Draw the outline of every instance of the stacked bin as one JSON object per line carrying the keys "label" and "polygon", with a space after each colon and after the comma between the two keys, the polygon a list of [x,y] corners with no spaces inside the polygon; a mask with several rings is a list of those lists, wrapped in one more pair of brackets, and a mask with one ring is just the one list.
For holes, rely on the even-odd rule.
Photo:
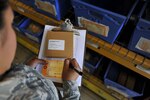
{"label": "stacked bin", "polygon": [[35,0],[18,0],[25,4],[29,6],[33,7]]}
{"label": "stacked bin", "polygon": [[58,20],[60,20],[65,16],[68,11],[69,8],[71,7],[70,0],[35,0],[34,6],[35,10],[41,13],[50,17],[52,17]]}
{"label": "stacked bin", "polygon": [[14,15],[13,25],[16,30],[19,31],[20,31],[19,27],[23,22],[23,21],[27,19],[26,17],[15,12]]}
{"label": "stacked bin", "polygon": [[107,84],[107,87],[109,87],[119,92],[120,93],[121,93],[127,97],[132,98],[130,97],[135,97],[142,96],[143,94],[146,82],[146,79],[140,75],[134,72],[133,72],[130,70],[114,62],[111,62],[109,65],[104,77],[104,82],[106,86]]}
{"label": "stacked bin", "polygon": [[[41,26],[41,25],[37,23],[37,24],[38,25],[42,28],[40,32],[36,33],[31,32],[33,31],[28,30],[29,25],[33,22],[34,23],[35,23],[37,22],[35,22],[30,19],[28,19],[24,20],[24,21],[19,27],[19,28],[24,34],[25,35],[32,40],[36,42],[41,43],[42,38],[44,29],[44,26]],[[33,30],[34,30],[34,29],[33,28]]]}
{"label": "stacked bin", "polygon": [[92,74],[93,74],[95,70],[96,70],[100,63],[103,57],[104,56],[102,56],[95,52],[87,48],[86,51],[85,58],[85,62],[84,63],[85,67],[84,67],[86,71],[87,71]]}
{"label": "stacked bin", "polygon": [[129,44],[129,49],[139,53],[149,58],[150,58],[150,2],[146,2],[143,7],[143,8],[140,13],[140,17],[135,29],[135,30]]}
{"label": "stacked bin", "polygon": [[98,37],[110,43],[113,43],[119,34],[125,24],[126,24],[130,17],[132,12],[137,4],[138,2],[138,0],[93,0],[72,0],[72,4],[74,8],[75,12],[76,19],[78,23],[78,25],[82,27],[87,28],[88,32],[93,35]]}

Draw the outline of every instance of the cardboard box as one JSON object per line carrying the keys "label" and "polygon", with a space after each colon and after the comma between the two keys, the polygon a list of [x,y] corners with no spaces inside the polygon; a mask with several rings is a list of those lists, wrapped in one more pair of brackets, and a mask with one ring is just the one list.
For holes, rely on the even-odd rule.
{"label": "cardboard box", "polygon": [[73,58],[73,45],[74,43],[73,32],[60,32],[60,31],[58,32],[54,31],[56,32],[52,31],[48,31],[46,38],[45,47],[45,55],[46,57],[59,58]]}
{"label": "cardboard box", "polygon": [[121,71],[117,80],[119,84],[124,85],[125,85],[126,81],[128,76],[127,73],[122,71],[122,73]]}

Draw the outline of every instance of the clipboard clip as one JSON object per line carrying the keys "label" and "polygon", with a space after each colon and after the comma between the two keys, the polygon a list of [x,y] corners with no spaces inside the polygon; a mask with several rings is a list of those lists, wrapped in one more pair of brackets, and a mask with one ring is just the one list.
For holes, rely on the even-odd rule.
{"label": "clipboard clip", "polygon": [[73,27],[73,25],[70,20],[71,19],[66,19],[64,23],[60,25],[61,29],[65,31],[72,31]]}
{"label": "clipboard clip", "polygon": [[57,28],[55,28],[51,31],[73,31],[74,33],[74,35],[80,36],[80,33],[74,30],[73,29],[74,26],[73,25],[70,20],[71,19],[65,19],[64,23],[63,23]]}

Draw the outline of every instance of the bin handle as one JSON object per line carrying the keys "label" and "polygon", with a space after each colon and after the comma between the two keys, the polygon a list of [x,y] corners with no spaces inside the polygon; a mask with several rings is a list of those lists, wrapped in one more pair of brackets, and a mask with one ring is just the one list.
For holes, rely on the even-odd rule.
{"label": "bin handle", "polygon": [[136,28],[139,30],[150,31],[150,26],[149,28],[145,28],[142,26],[137,26]]}
{"label": "bin handle", "polygon": [[97,13],[97,12],[92,11],[88,11],[88,14],[94,17],[100,19],[98,20],[103,20],[105,18],[110,21],[111,21],[116,24],[119,25],[121,24],[116,20],[110,16],[108,16],[108,14]]}

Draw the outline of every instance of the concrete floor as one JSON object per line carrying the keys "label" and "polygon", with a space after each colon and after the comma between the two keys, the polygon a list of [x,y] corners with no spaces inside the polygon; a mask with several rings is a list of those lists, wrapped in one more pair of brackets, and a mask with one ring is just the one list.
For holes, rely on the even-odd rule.
{"label": "concrete floor", "polygon": [[[24,63],[33,58],[34,57],[36,57],[36,55],[35,55],[30,51],[24,47],[22,45],[18,44],[15,58],[13,63]],[[80,89],[81,95],[81,100],[103,100],[103,99],[85,87],[83,85]]]}

